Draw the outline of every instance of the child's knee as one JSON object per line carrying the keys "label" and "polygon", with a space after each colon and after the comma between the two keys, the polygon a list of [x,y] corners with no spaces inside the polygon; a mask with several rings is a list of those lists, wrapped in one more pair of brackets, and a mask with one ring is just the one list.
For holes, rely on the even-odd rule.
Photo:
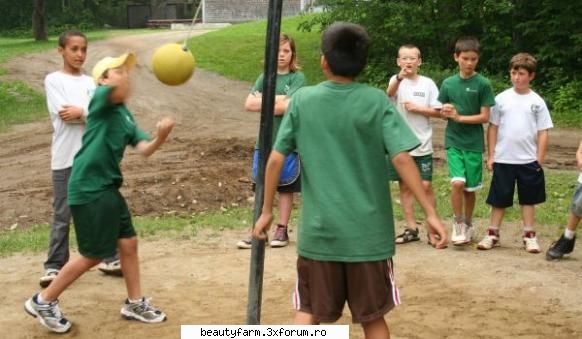
{"label": "child's knee", "polygon": [[464,191],[465,187],[465,182],[460,180],[454,180],[456,181],[452,181],[452,189],[456,191]]}

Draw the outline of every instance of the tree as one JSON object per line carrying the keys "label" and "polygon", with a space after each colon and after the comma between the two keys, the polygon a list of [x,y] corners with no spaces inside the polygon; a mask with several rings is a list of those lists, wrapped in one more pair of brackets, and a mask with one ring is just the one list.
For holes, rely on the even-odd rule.
{"label": "tree", "polygon": [[33,34],[36,41],[44,41],[48,40],[47,27],[46,9],[46,5],[45,0],[33,0],[33,9],[32,18]]}

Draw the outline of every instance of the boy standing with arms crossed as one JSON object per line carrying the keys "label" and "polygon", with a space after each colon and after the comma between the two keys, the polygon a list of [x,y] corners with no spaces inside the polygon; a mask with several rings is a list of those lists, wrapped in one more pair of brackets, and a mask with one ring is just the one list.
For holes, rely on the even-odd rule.
{"label": "boy standing with arms crossed", "polygon": [[[69,259],[69,240],[71,212],[67,202],[67,188],[74,157],[81,147],[81,142],[87,118],[89,102],[95,90],[95,84],[92,78],[84,74],[82,69],[87,53],[87,40],[85,35],[78,31],[66,31],[60,35],[58,42],[58,51],[63,59],[63,68],[47,75],[44,82],[47,101],[47,105],[53,128],[53,133],[51,149],[51,164],[53,187],[53,213],[48,254],[44,266],[45,272],[39,281],[40,287],[47,287]],[[116,253],[113,257],[105,259],[99,267],[105,274],[121,275],[119,259]]]}
{"label": "boy standing with arms crossed", "polygon": [[475,70],[479,60],[480,46],[478,40],[473,37],[463,37],[458,39],[455,45],[454,59],[459,64],[459,73],[444,80],[441,87],[438,99],[443,105],[441,112],[442,116],[448,119],[445,134],[445,146],[447,153],[447,159],[452,186],[451,201],[454,217],[451,240],[454,246],[465,245],[471,242],[473,230],[472,225],[472,220],[476,197],[475,191],[482,187],[482,177],[484,142],[483,124],[489,122],[490,107],[495,104],[493,92],[489,80],[479,74]]}
{"label": "boy standing with arms crossed", "polygon": [[[265,183],[265,199],[261,215],[252,231],[255,238],[264,240],[272,219],[273,200],[285,156],[295,149],[301,154],[303,203],[297,244],[298,254],[297,266],[298,282],[294,294],[295,324],[316,324],[335,321],[341,316],[344,305],[347,300],[355,323],[362,323],[366,339],[386,339],[391,336],[383,316],[400,302],[394,279],[392,260],[394,253],[394,229],[385,155],[388,154],[425,211],[431,239],[437,247],[445,247],[447,240],[446,232],[428,198],[424,195],[418,171],[408,152],[420,144],[417,139],[382,91],[353,81],[366,65],[369,42],[369,37],[363,27],[349,23],[334,23],[322,35],[321,51],[321,67],[328,81],[300,89],[293,97],[280,127],[277,139],[267,164]],[[437,243],[435,233],[441,238]]]}
{"label": "boy standing with arms crossed", "polygon": [[121,315],[126,318],[151,323],[164,321],[167,317],[164,313],[152,305],[142,296],[139,269],[139,260],[137,250],[137,239],[127,204],[119,191],[123,181],[120,165],[126,146],[131,145],[144,156],[150,156],[164,143],[174,124],[173,120],[165,118],[158,122],[155,138],[150,141],[148,136],[138,128],[131,113],[124,104],[130,93],[129,70],[136,64],[135,55],[126,53],[116,58],[107,57],[98,62],[93,69],[93,77],[98,86],[89,106],[87,129],[83,137],[83,144],[75,158],[68,190],[68,202],[72,212],[80,256],[68,261],[47,289],[34,295],[26,301],[24,306],[27,313],[38,318],[41,324],[54,332],[62,333],[69,331],[71,324],[60,311],[58,298],[73,282],[103,259],[112,256],[118,248],[128,295],[121,309]]}
{"label": "boy standing with arms crossed", "polygon": [[519,53],[512,57],[509,66],[510,77],[513,87],[506,90],[496,96],[487,133],[489,155],[487,162],[488,169],[493,171],[492,181],[486,203],[492,206],[490,226],[485,237],[478,245],[478,249],[488,250],[499,245],[499,229],[504,215],[505,209],[513,205],[514,190],[517,183],[519,203],[521,207],[523,226],[523,241],[526,251],[530,253],[539,253],[540,249],[534,229],[535,217],[535,205],[546,201],[544,172],[542,168],[548,144],[548,130],[553,127],[548,109],[543,99],[530,88],[530,82],[534,79],[537,66],[536,58],[526,53]]}
{"label": "boy standing with arms crossed", "polygon": [[582,217],[582,140],[576,154],[577,167],[580,172],[578,179],[578,185],[574,193],[570,207],[570,211],[567,225],[565,231],[559,239],[551,245],[546,255],[547,260],[561,259],[565,254],[569,254],[573,251],[576,239],[575,231]]}
{"label": "boy standing with arms crossed", "polygon": [[[399,111],[422,144],[410,153],[420,173],[424,190],[432,205],[436,208],[436,203],[431,183],[433,170],[433,162],[432,129],[429,118],[434,117],[440,117],[440,109],[442,105],[438,101],[438,90],[434,82],[429,78],[418,74],[418,68],[422,62],[420,49],[413,45],[402,45],[398,52],[397,64],[401,69],[399,73],[391,78],[386,92]],[[399,181],[400,198],[406,224],[404,232],[396,237],[396,244],[419,240],[419,233],[414,216],[414,198],[411,191],[400,178],[393,165],[388,162],[390,180]]]}

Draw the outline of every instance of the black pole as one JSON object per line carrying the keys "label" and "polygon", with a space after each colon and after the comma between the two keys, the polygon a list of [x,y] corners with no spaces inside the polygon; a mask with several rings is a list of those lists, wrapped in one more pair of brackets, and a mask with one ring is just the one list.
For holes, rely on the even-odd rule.
{"label": "black pole", "polygon": [[[272,132],[275,96],[279,42],[282,6],[282,0],[270,0],[269,2],[265,58],[261,114],[259,137],[260,159],[260,164],[256,180],[255,201],[253,224],[257,221],[261,213],[264,199],[264,176],[267,159],[272,147]],[[260,324],[265,246],[265,241],[260,241],[253,239],[252,241],[247,313],[247,325],[256,325]]]}

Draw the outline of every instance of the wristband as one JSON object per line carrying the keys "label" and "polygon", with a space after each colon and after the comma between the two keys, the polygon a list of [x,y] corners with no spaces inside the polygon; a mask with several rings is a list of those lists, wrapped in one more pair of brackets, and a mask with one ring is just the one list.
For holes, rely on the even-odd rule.
{"label": "wristband", "polygon": [[400,82],[404,79],[398,76],[400,75],[396,75],[396,79],[399,83]]}

